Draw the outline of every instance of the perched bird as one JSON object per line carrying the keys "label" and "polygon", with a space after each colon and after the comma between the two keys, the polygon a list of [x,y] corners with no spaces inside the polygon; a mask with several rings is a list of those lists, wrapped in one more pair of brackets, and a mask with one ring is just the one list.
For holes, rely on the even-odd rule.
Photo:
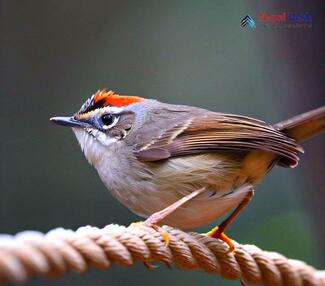
{"label": "perched bird", "polygon": [[208,232],[210,236],[222,239],[233,249],[232,241],[223,233],[226,228],[251,199],[256,185],[267,172],[275,165],[293,168],[298,164],[300,154],[304,151],[297,143],[325,130],[325,106],[319,108],[274,125],[267,124],[263,121],[244,116],[214,112],[195,107],[162,103],[156,100],[133,96],[118,95],[112,91],[99,90],[85,102],[77,113],[70,117],[54,117],[50,120],[60,125],[71,126],[89,163],[95,167],[101,179],[109,191],[124,205],[138,215],[147,218],[145,224],[153,226],[161,222],[184,229],[194,228],[212,222],[234,207],[233,212],[217,227]]}

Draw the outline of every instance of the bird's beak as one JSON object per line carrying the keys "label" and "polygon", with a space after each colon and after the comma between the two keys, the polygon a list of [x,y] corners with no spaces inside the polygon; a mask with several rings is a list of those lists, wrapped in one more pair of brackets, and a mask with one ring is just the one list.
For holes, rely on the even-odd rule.
{"label": "bird's beak", "polygon": [[83,128],[85,127],[89,127],[89,125],[88,123],[77,120],[72,117],[53,117],[49,120],[59,125],[66,126],[75,127],[79,127]]}

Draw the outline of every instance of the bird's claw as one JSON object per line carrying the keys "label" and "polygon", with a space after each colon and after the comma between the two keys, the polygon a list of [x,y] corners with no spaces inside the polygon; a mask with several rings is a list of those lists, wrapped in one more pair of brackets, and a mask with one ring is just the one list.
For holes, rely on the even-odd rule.
{"label": "bird's claw", "polygon": [[232,241],[224,232],[220,231],[218,226],[216,227],[215,227],[208,232],[203,234],[205,235],[214,238],[220,239],[221,240],[227,244],[229,248],[227,252],[227,253],[231,253],[234,251],[235,247],[235,246]]}
{"label": "bird's claw", "polygon": [[145,220],[147,221],[143,221],[135,222],[131,223],[130,226],[145,225],[143,226],[149,227],[160,233],[166,247],[169,245],[170,241],[170,237],[169,233],[165,230],[162,229],[159,225],[151,223],[149,220]]}

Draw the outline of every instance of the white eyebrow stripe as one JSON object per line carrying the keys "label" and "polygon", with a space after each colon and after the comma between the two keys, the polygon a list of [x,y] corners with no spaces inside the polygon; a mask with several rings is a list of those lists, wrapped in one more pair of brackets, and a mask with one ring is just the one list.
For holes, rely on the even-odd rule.
{"label": "white eyebrow stripe", "polygon": [[116,114],[121,113],[124,109],[123,107],[107,106],[100,109],[102,110],[106,113],[107,112],[111,114]]}

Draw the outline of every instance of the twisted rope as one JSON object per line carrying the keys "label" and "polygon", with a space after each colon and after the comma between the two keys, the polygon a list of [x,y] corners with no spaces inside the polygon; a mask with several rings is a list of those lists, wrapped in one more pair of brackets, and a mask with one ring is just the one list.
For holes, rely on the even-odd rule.
{"label": "twisted rope", "polygon": [[167,247],[163,240],[160,232],[142,225],[132,225],[128,227],[113,225],[109,225],[101,229],[89,226],[82,227],[75,231],[58,228],[44,234],[34,231],[27,231],[19,233],[14,236],[8,235],[0,235],[0,283],[11,282],[22,282],[36,275],[49,276],[58,276],[69,270],[84,272],[91,266],[99,268],[107,268],[114,263],[124,266],[131,266],[137,261],[142,261],[149,267],[153,261],[164,262],[168,267],[174,262],[178,268],[187,270],[200,269],[208,273],[220,274],[227,279],[241,279],[246,284],[260,284],[276,286],[284,285],[307,286],[316,286],[325,285],[325,271],[319,271],[301,261],[288,259],[278,253],[264,251],[252,245],[241,245],[235,242],[235,252],[227,253],[229,247],[221,241],[196,233],[188,233],[166,226],[162,228],[170,234],[170,241]]}

